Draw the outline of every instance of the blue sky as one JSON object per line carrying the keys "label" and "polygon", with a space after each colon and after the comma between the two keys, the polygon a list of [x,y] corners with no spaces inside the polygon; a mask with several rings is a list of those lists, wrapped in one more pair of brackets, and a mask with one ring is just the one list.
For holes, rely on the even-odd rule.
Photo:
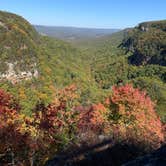
{"label": "blue sky", "polygon": [[166,19],[166,0],[0,0],[0,10],[4,10],[6,11],[13,12],[22,16],[32,23],[32,24],[64,26],[89,27],[98,28],[122,28],[131,27],[136,25],[140,22],[152,20],[157,20]]}

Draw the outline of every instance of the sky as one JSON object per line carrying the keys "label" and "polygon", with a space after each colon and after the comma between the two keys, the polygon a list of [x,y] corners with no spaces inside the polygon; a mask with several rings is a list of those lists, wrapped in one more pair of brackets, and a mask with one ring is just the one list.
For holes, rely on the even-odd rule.
{"label": "sky", "polygon": [[138,23],[146,21],[166,19],[166,0],[0,0],[0,10],[6,11],[18,14],[22,16],[26,19],[32,24],[40,25],[61,26],[87,27],[92,28],[121,28],[119,29],[136,26]]}

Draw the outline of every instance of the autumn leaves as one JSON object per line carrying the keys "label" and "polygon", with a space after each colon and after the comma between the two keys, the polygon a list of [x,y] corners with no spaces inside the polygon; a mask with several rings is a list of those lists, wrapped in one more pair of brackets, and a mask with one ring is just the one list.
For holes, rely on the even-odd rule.
{"label": "autumn leaves", "polygon": [[20,110],[19,104],[14,101],[13,97],[2,90],[0,90],[0,154],[9,154],[13,157],[8,161],[3,162],[12,162],[17,163],[17,165],[28,165],[36,163],[41,165],[50,157],[58,151],[68,147],[71,143],[79,143],[87,141],[95,143],[93,135],[99,136],[100,135],[110,136],[116,142],[123,140],[137,145],[141,145],[147,148],[158,148],[164,140],[164,134],[162,128],[162,124],[155,111],[155,105],[147,95],[146,93],[134,88],[128,84],[123,86],[114,87],[111,95],[102,103],[91,104],[86,106],[79,103],[79,96],[77,92],[77,88],[73,85],[67,87],[61,90],[57,90],[55,93],[55,98],[53,102],[48,105],[39,102],[34,109],[34,113],[29,117],[22,114]]}

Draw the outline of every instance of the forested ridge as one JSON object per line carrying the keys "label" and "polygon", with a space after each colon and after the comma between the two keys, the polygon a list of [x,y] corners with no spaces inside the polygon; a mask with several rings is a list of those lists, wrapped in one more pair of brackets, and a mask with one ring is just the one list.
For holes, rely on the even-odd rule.
{"label": "forested ridge", "polygon": [[[97,38],[85,39],[69,43],[65,41],[51,37],[41,35],[23,18],[14,14],[4,12],[0,12],[0,163],[4,166],[8,164],[20,166],[41,166],[46,164],[48,160],[61,153],[68,153],[93,146],[109,139],[109,148],[113,147],[118,144],[120,144],[134,147],[137,152],[130,156],[130,151],[125,152],[129,154],[125,160],[115,161],[115,165],[120,165],[140,155],[150,152],[159,148],[165,144],[166,129],[165,125],[166,121],[166,68],[165,64],[166,52],[166,21],[157,21],[140,23],[137,27],[123,30],[115,33]],[[69,163],[75,163],[89,159],[85,154],[80,157],[74,158]]]}

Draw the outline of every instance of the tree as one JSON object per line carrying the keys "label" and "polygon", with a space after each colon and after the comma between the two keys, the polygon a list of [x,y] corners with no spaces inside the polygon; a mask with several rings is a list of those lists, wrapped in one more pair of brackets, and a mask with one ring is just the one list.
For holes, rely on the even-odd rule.
{"label": "tree", "polygon": [[39,129],[44,135],[44,139],[47,140],[48,147],[47,152],[48,150],[51,155],[51,153],[55,154],[56,151],[63,146],[64,146],[70,141],[74,138],[76,129],[76,124],[78,120],[77,112],[74,109],[74,107],[77,102],[75,102],[77,99],[76,89],[75,85],[71,85],[61,90],[57,90],[55,93],[55,97],[52,103],[47,106],[37,107],[39,108],[34,115],[36,123]]}
{"label": "tree", "polygon": [[139,144],[141,143],[147,146],[147,145],[151,148],[158,148],[164,140],[164,136],[162,132],[162,125],[160,120],[155,111],[155,105],[147,95],[146,92],[141,91],[138,89],[133,88],[133,86],[129,84],[126,84],[128,85],[118,87],[118,86],[113,88],[113,93],[112,95],[107,101],[110,111],[110,120],[112,121],[112,125],[116,132],[117,136],[117,137],[121,137],[123,139],[127,139],[133,142],[134,143]]}
{"label": "tree", "polygon": [[[28,133],[26,132],[22,133],[21,131],[22,125],[22,119],[18,112],[18,110],[14,109],[15,105],[13,102],[13,100],[12,96],[6,93],[2,90],[0,90],[0,153],[3,154],[5,155],[3,156],[9,155],[11,159],[10,160],[10,161],[13,165],[19,157],[19,160],[23,155],[25,155],[26,151],[28,148],[27,142],[26,142],[28,138]],[[21,156],[19,155],[23,152],[24,150],[24,152]],[[22,157],[21,161],[23,159]]]}
{"label": "tree", "polygon": [[97,133],[99,134],[107,132],[108,123],[107,118],[108,111],[103,104],[99,103],[97,104],[93,104],[89,106],[80,106],[76,108],[79,113],[78,129],[80,133],[86,132],[88,131]]}
{"label": "tree", "polygon": [[5,157],[6,159],[5,163],[10,163],[13,165],[27,164],[33,166],[35,152],[43,146],[39,146],[41,141],[38,138],[43,139],[42,135],[39,135],[39,133],[38,129],[34,124],[34,120],[33,118],[29,118],[19,112],[19,105],[10,94],[7,93],[2,90],[0,90],[0,152],[1,156]]}

